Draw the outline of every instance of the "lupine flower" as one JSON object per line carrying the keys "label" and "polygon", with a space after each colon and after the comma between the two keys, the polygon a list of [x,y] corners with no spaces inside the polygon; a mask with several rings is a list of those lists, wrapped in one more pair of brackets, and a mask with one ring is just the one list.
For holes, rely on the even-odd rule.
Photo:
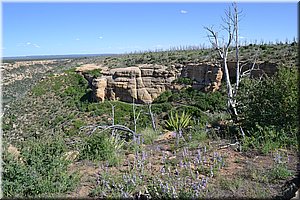
{"label": "lupine flower", "polygon": [[191,164],[189,160],[187,163],[188,168],[191,169]]}
{"label": "lupine flower", "polygon": [[166,192],[170,191],[169,190],[169,186],[167,182],[165,188],[166,188]]}
{"label": "lupine flower", "polygon": [[201,159],[201,152],[199,148],[197,151],[197,157],[200,161]]}
{"label": "lupine flower", "polygon": [[140,143],[144,144],[144,138],[142,136],[142,142]]}
{"label": "lupine flower", "polygon": [[192,189],[195,191],[197,191],[198,187],[195,182],[194,184],[193,182],[192,187]]}
{"label": "lupine flower", "polygon": [[277,151],[274,159],[276,163],[279,163],[277,164],[282,163],[282,159],[281,161],[282,157],[278,152],[279,151]]}
{"label": "lupine flower", "polygon": [[210,174],[212,178],[214,174],[213,172],[213,168],[214,167],[210,166]]}
{"label": "lupine flower", "polygon": [[222,169],[225,165],[225,162],[222,158]]}
{"label": "lupine flower", "polygon": [[196,171],[196,178],[199,179],[199,173],[200,172]]}
{"label": "lupine flower", "polygon": [[121,190],[122,196],[122,198],[128,198],[129,197],[128,193],[123,191],[124,190]]}
{"label": "lupine flower", "polygon": [[171,171],[170,167],[167,168],[168,173],[172,172]]}
{"label": "lupine flower", "polygon": [[181,169],[183,166],[183,162],[181,160],[179,164],[180,166]]}
{"label": "lupine flower", "polygon": [[160,171],[161,171],[162,175],[163,174],[165,173],[165,169],[164,166],[163,166]]}
{"label": "lupine flower", "polygon": [[205,189],[207,185],[207,179],[202,178],[202,188]]}
{"label": "lupine flower", "polygon": [[101,182],[99,178],[97,178],[96,186],[97,184],[97,186],[100,185]]}
{"label": "lupine flower", "polygon": [[146,157],[147,155],[144,150],[142,153],[142,160],[146,160]]}
{"label": "lupine flower", "polygon": [[140,145],[140,136],[139,134],[136,140],[138,145]]}
{"label": "lupine flower", "polygon": [[195,195],[196,198],[200,197],[199,196],[199,192],[200,191],[196,190]]}
{"label": "lupine flower", "polygon": [[195,163],[195,164],[199,164],[200,162],[198,158],[196,156]]}
{"label": "lupine flower", "polygon": [[184,154],[187,155],[188,155],[188,150],[185,146],[183,149]]}
{"label": "lupine flower", "polygon": [[124,173],[123,175],[122,178],[123,176],[123,180],[126,184],[127,180],[127,177]]}
{"label": "lupine flower", "polygon": [[176,167],[175,170],[175,175],[178,176],[179,174],[178,170],[177,169]]}
{"label": "lupine flower", "polygon": [[174,187],[174,186],[171,187],[172,191],[172,198],[176,198],[176,191]]}
{"label": "lupine flower", "polygon": [[187,168],[187,166],[185,162],[184,161],[183,165],[186,170]]}

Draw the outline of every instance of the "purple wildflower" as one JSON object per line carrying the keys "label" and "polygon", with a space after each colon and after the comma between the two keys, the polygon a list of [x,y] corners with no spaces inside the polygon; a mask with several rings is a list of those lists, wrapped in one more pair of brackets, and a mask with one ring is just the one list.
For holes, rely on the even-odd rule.
{"label": "purple wildflower", "polygon": [[277,151],[274,159],[275,163],[279,163],[277,164],[282,163],[282,159],[281,161],[282,157],[278,152],[279,151]]}
{"label": "purple wildflower", "polygon": [[178,170],[177,169],[176,167],[175,170],[175,175],[178,176],[179,174]]}
{"label": "purple wildflower", "polygon": [[165,172],[165,167],[163,166],[160,171],[161,171],[162,174],[166,173]]}
{"label": "purple wildflower", "polygon": [[183,162],[181,160],[179,164],[180,166],[181,169],[183,166]]}

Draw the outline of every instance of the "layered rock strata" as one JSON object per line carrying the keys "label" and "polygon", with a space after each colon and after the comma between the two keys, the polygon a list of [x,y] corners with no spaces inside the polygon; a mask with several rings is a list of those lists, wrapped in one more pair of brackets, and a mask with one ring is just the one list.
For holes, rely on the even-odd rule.
{"label": "layered rock strata", "polygon": [[[187,86],[183,84],[175,84],[174,81],[180,77],[190,78],[193,82],[192,87],[196,89],[207,91],[217,91],[221,85],[221,82],[223,78],[223,73],[221,65],[213,63],[189,63],[191,64],[183,65],[179,64],[171,67],[153,64],[142,64],[132,67],[107,69],[107,67],[99,66],[91,64],[82,66],[76,69],[76,71],[82,74],[88,80],[89,84],[93,91],[93,99],[100,101],[104,101],[105,99],[114,100],[118,100],[126,102],[133,102],[133,100],[137,103],[150,103],[166,90],[179,90]],[[265,71],[264,73],[273,74],[276,67],[275,65],[260,64]],[[101,77],[95,77],[88,72],[94,69],[101,69]],[[229,69],[233,77],[235,76],[234,71],[234,63],[228,63]],[[264,72],[261,68],[258,72],[257,70],[254,75],[257,76]],[[251,66],[245,66],[245,70]]]}

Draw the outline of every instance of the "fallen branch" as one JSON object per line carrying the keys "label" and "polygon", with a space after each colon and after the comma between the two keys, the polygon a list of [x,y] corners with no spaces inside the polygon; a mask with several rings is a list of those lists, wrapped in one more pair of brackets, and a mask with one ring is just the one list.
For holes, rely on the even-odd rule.
{"label": "fallen branch", "polygon": [[86,129],[91,129],[93,130],[86,133],[89,135],[90,135],[94,133],[97,129],[102,129],[101,132],[102,132],[109,129],[113,129],[113,130],[115,129],[131,133],[133,136],[137,136],[136,132],[132,130],[125,126],[121,125],[101,125],[103,126],[99,125],[91,125],[89,126],[84,126],[80,128],[80,131]]}

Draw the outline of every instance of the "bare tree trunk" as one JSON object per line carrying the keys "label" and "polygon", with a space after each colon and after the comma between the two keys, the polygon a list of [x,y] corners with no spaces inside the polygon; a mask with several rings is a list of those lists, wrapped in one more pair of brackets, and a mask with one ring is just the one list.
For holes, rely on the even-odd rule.
{"label": "bare tree trunk", "polygon": [[149,112],[151,118],[152,126],[153,130],[156,131],[156,128],[155,119],[151,109],[152,104],[150,104],[152,103],[148,104]]}
{"label": "bare tree trunk", "polygon": [[[240,81],[241,72],[240,68],[239,53],[239,46],[238,23],[238,16],[239,14],[236,3],[232,4],[233,10],[232,12],[229,6],[229,10],[225,11],[226,17],[227,18],[223,18],[225,25],[222,25],[223,29],[227,31],[228,37],[227,35],[228,42],[223,42],[220,46],[218,32],[214,31],[213,28],[209,28],[205,27],[205,28],[209,33],[209,40],[213,47],[218,52],[219,56],[222,60],[227,89],[227,107],[233,120],[236,122],[238,119],[238,114],[236,106],[237,105],[236,98]],[[230,80],[230,76],[227,63],[228,53],[230,47],[233,39],[235,40],[236,58],[236,84],[234,89]],[[244,133],[241,127],[239,127],[244,137]]]}
{"label": "bare tree trunk", "polygon": [[[116,125],[115,124],[115,108],[114,110],[115,106],[111,104],[112,110],[112,126]],[[115,134],[115,129],[113,129],[112,132],[112,136],[116,135]]]}
{"label": "bare tree trunk", "polygon": [[[136,125],[136,118],[135,105],[135,101],[133,96],[133,101],[132,105],[133,109],[132,107],[133,111],[134,123],[134,131],[136,134],[136,128],[137,130]],[[134,133],[133,138],[133,140],[136,141],[136,136]]]}
{"label": "bare tree trunk", "polygon": [[235,41],[236,57],[236,84],[235,91],[234,95],[236,96],[237,94],[240,81],[240,72],[239,49],[239,43],[238,26],[238,11],[236,3],[233,4],[234,10],[234,18],[235,34]]}

